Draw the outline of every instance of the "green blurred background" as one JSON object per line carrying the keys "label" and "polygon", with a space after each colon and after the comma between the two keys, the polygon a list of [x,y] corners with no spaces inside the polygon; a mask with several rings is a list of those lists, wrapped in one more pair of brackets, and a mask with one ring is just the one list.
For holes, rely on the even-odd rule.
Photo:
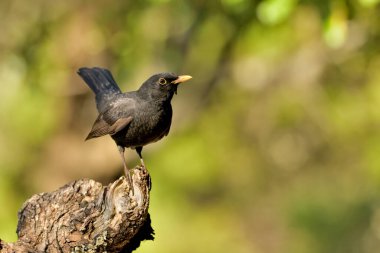
{"label": "green blurred background", "polygon": [[[28,197],[35,193],[51,191],[77,178],[92,178],[107,184],[122,173],[121,162],[115,145],[110,137],[83,142],[97,114],[93,95],[76,73],[80,66],[102,66],[110,69],[123,90],[136,89],[150,74],[166,71],[192,75],[194,80],[182,85],[173,100],[174,116],[170,137],[144,148],[145,160],[153,180],[150,211],[156,235],[155,242],[144,242],[137,252],[235,252],[276,253],[377,252],[380,246],[380,9],[379,0],[304,0],[264,0],[177,1],[171,0],[116,1],[96,0],[88,1],[0,0],[0,238],[6,241],[16,240],[17,211]],[[130,167],[139,163],[135,151],[125,153]]]}

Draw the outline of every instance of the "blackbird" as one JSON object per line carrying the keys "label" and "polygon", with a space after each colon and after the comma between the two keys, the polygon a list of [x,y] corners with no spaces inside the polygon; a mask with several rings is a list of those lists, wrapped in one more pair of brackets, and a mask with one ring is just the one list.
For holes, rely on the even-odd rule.
{"label": "blackbird", "polygon": [[130,148],[135,149],[140,158],[141,165],[145,167],[141,152],[144,146],[148,144],[159,140],[168,134],[171,126],[172,112],[171,99],[177,92],[178,83],[179,84],[193,78],[188,75],[178,75],[171,73],[160,73],[152,76],[144,82],[138,90],[122,93],[109,70],[103,68],[95,67],[93,68],[80,68],[77,72],[95,94],[96,104],[99,113],[86,140],[103,136],[109,134],[116,143],[121,156],[126,176],[131,184],[132,182],[128,168],[126,164],[124,154],[125,148]]}

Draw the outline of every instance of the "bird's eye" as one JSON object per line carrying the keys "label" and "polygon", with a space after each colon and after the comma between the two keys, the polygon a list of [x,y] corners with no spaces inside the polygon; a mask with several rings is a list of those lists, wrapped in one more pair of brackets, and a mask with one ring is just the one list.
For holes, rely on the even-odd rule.
{"label": "bird's eye", "polygon": [[160,78],[159,80],[159,84],[164,85],[167,83],[166,79],[164,78]]}

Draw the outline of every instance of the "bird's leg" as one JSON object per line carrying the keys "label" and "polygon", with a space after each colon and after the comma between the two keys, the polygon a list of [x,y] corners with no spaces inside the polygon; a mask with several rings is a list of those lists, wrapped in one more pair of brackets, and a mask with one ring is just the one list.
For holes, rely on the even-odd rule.
{"label": "bird's leg", "polygon": [[134,189],[132,179],[130,172],[130,171],[127,166],[126,163],[124,155],[124,150],[126,149],[122,146],[119,145],[117,146],[122,159],[123,164],[124,168],[124,172],[127,179],[132,190],[132,194],[134,195]]}
{"label": "bird's leg", "polygon": [[140,158],[141,165],[145,168],[145,166],[142,156],[141,151],[142,153],[142,148],[144,147],[140,146],[138,147],[136,147],[136,151]]}

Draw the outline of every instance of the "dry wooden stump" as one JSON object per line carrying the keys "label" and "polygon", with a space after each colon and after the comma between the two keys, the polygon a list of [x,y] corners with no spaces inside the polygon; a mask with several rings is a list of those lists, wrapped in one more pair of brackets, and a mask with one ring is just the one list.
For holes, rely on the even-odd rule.
{"label": "dry wooden stump", "polygon": [[143,167],[137,167],[132,170],[134,196],[127,180],[123,177],[106,186],[89,179],[78,180],[68,184],[53,192],[36,194],[24,203],[19,213],[19,219],[17,229],[18,241],[14,243],[7,243],[0,240],[0,253],[21,252],[41,253],[46,252],[69,252],[106,252],[110,253],[125,252],[130,252],[137,248],[142,240],[152,240],[154,232],[150,224],[150,219],[148,211],[149,202],[150,178],[147,170]]}

